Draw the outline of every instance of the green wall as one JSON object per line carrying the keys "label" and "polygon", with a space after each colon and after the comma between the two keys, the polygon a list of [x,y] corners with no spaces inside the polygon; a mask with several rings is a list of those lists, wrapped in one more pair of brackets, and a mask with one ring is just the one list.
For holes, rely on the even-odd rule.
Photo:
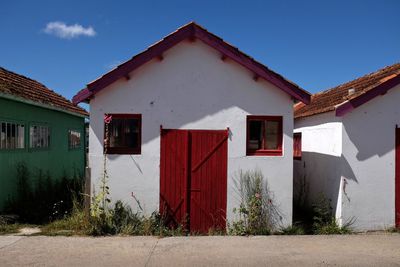
{"label": "green wall", "polygon": [[[72,177],[76,173],[83,176],[85,164],[85,139],[84,118],[68,114],[67,113],[40,107],[0,97],[0,121],[24,123],[25,127],[25,148],[16,150],[0,150],[0,212],[4,207],[5,201],[10,197],[14,196],[16,192],[16,165],[20,162],[24,162],[27,166],[33,181],[39,171],[48,172],[53,179],[60,179],[65,173],[68,177]],[[29,126],[31,123],[38,124],[47,124],[50,128],[50,146],[46,149],[29,149]],[[68,142],[68,130],[79,130],[81,133],[81,144],[79,148],[73,149],[69,149]]]}

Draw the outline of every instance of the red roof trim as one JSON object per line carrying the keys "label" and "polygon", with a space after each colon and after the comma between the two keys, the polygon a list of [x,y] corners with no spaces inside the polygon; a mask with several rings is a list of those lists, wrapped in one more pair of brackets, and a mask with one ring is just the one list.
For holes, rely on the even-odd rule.
{"label": "red roof trim", "polygon": [[310,94],[295,84],[287,80],[280,75],[272,71],[266,67],[227,43],[220,38],[214,35],[193,22],[184,26],[143,52],[135,56],[130,60],[122,64],[115,69],[107,73],[98,79],[92,82],[87,85],[87,91],[81,90],[73,99],[73,103],[79,103],[87,100],[96,93],[137,68],[154,58],[160,55],[165,51],[177,44],[183,40],[195,37],[212,47],[231,59],[252,71],[259,76],[270,82],[296,99],[306,104],[310,103]]}
{"label": "red roof trim", "polygon": [[82,102],[84,102],[91,98],[93,94],[93,93],[88,90],[90,89],[85,88],[81,90],[72,98],[72,103],[76,105]]}
{"label": "red roof trim", "polygon": [[336,107],[336,113],[335,111],[336,116],[340,117],[343,116],[349,112],[367,102],[380,95],[383,95],[387,93],[387,91],[399,84],[400,84],[400,75],[398,75],[393,78],[388,80],[385,82],[366,92],[350,100],[343,103]]}

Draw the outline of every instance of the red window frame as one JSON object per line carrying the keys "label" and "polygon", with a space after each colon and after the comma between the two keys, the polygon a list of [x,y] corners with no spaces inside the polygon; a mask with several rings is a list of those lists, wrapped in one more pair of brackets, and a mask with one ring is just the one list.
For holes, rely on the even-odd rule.
{"label": "red window frame", "polygon": [[[283,154],[282,148],[283,138],[283,129],[282,125],[283,117],[281,116],[270,116],[252,115],[248,115],[247,117],[246,128],[246,152],[247,156],[282,156]],[[277,122],[279,123],[278,140],[278,148],[276,149],[261,149],[253,150],[249,148],[250,129],[250,121],[272,121]],[[265,127],[262,127],[263,134],[261,135],[263,136],[262,143],[262,147],[265,147]]]}
{"label": "red window frame", "polygon": [[128,147],[109,147],[108,143],[106,148],[106,142],[105,122],[104,125],[104,140],[103,145],[104,149],[104,153],[109,154],[141,154],[142,128],[142,115],[140,114],[104,114],[107,115],[111,115],[112,119],[116,118],[121,119],[138,119],[139,134],[138,135],[138,147],[134,148]]}
{"label": "red window frame", "polygon": [[301,160],[302,156],[302,133],[300,132],[293,134],[293,158],[296,160]]}

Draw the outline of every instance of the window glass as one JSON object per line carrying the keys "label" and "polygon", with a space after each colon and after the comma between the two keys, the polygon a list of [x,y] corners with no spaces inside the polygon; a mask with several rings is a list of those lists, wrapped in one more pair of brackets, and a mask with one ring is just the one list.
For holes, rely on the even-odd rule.
{"label": "window glass", "polygon": [[249,141],[248,148],[253,150],[257,150],[262,148],[262,135],[263,137],[262,131],[262,127],[263,121],[258,121],[254,120],[249,122]]}
{"label": "window glass", "polygon": [[48,148],[50,143],[50,131],[48,126],[38,125],[32,125],[31,124],[29,133],[30,135],[30,148]]}
{"label": "window glass", "polygon": [[69,133],[69,147],[70,149],[79,148],[81,144],[81,133],[78,131],[74,130],[70,130]]}
{"label": "window glass", "polygon": [[24,126],[23,124],[15,123],[4,122],[0,122],[1,126],[0,127],[0,149],[21,149],[25,147],[24,139],[25,135]]}
{"label": "window glass", "polygon": [[265,121],[265,128],[266,126],[265,135],[265,148],[268,149],[278,149],[279,143],[279,122],[275,121]]}
{"label": "window glass", "polygon": [[108,125],[108,141],[107,153],[114,154],[140,154],[141,138],[141,116],[134,114],[109,114],[112,118],[110,123]]}

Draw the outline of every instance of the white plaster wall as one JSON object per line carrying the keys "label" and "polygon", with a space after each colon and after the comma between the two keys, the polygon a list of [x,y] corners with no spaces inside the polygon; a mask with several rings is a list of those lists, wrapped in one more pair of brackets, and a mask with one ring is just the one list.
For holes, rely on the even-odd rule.
{"label": "white plaster wall", "polygon": [[[228,221],[233,218],[232,209],[239,205],[233,189],[233,178],[239,170],[251,170],[257,168],[262,171],[270,186],[283,217],[282,222],[284,226],[292,223],[292,179],[293,175],[292,144],[293,120],[292,100],[286,93],[263,80],[253,81],[253,74],[246,69],[228,59],[224,62],[220,58],[220,54],[200,41],[193,43],[183,42],[164,53],[164,61],[153,60],[131,73],[131,80],[121,79],[100,92],[90,102],[90,137],[89,163],[92,170],[92,181],[97,182],[102,172],[103,117],[104,113],[142,113],[142,155],[108,155],[108,164],[109,182],[112,200],[121,200],[134,206],[131,192],[138,198],[147,213],[158,209],[159,197],[160,127],[180,129],[225,129],[229,127],[231,131],[231,137],[228,144],[228,205],[227,209]],[[284,155],[279,157],[246,157],[246,118],[247,114],[262,115],[283,115]]]}
{"label": "white plaster wall", "polygon": [[340,221],[341,217],[341,196],[340,191],[341,175],[340,168],[341,164],[342,142],[342,124],[341,119],[335,116],[334,112],[330,112],[308,117],[296,119],[294,125],[294,132],[302,132],[302,160],[294,160],[294,191],[297,196],[302,179],[305,179],[308,191],[308,203],[313,203],[322,195],[331,200],[331,204],[334,210],[337,219]]}
{"label": "white plaster wall", "polygon": [[396,124],[400,125],[400,85],[392,89],[386,95],[380,96],[362,105],[343,117],[343,154],[345,166],[342,166],[342,171],[345,178],[345,187],[343,193],[343,217],[344,221],[348,220],[353,217],[356,219],[355,226],[359,230],[384,229],[394,225],[395,221],[395,132]]}

